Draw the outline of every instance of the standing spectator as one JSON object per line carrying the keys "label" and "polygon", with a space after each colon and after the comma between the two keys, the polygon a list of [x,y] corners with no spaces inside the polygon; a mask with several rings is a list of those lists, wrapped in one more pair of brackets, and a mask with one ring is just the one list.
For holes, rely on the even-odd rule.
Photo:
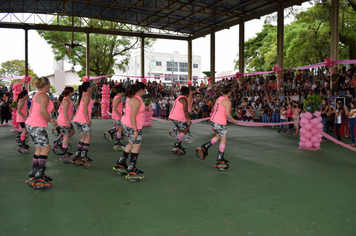
{"label": "standing spectator", "polygon": [[332,93],[335,94],[335,91],[337,95],[339,91],[339,83],[340,75],[336,66],[333,71],[332,78]]}
{"label": "standing spectator", "polygon": [[[341,141],[340,128],[341,128],[342,120],[342,116],[344,111],[343,108],[343,104],[340,103],[342,102],[337,102],[336,104],[336,108],[334,107],[332,107],[332,109],[331,113],[334,113],[335,115],[334,121],[335,125],[335,131],[337,136],[337,140]],[[336,142],[335,144],[337,145]]]}
{"label": "standing spectator", "polygon": [[350,128],[351,144],[349,144],[350,146],[355,147],[355,132],[354,132],[356,121],[356,102],[351,102],[350,105],[350,111],[347,106],[344,106],[345,112],[349,119]]}

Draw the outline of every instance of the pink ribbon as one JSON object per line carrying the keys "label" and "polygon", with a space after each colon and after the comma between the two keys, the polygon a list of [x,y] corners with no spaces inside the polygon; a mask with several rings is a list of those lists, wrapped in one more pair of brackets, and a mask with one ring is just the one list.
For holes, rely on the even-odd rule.
{"label": "pink ribbon", "polygon": [[[238,121],[237,125],[244,126],[258,127],[265,126],[273,126],[286,125],[300,123],[300,121],[285,122],[281,123],[268,123],[254,122],[250,122]],[[230,119],[229,121],[231,122]]]}
{"label": "pink ribbon", "polygon": [[10,124],[11,123],[13,122],[11,120],[10,122],[0,125],[0,127],[2,127]]}
{"label": "pink ribbon", "polygon": [[332,141],[337,144],[353,151],[356,151],[356,148],[350,146],[342,142],[327,134],[320,129],[316,127],[314,127],[317,131],[329,140]]}
{"label": "pink ribbon", "polygon": [[89,80],[94,80],[95,79],[107,77],[111,76],[113,75],[105,75],[101,76],[91,76]]}
{"label": "pink ribbon", "polygon": [[25,76],[20,76],[16,77],[6,77],[0,78],[0,80],[4,80],[7,79],[11,80],[16,79],[21,79]]}
{"label": "pink ribbon", "polygon": [[[196,123],[208,120],[210,120],[210,117],[206,118],[193,120],[190,122],[195,123]],[[168,123],[172,123],[172,121],[168,120],[166,120],[158,118],[152,117],[152,119],[158,121]]]}
{"label": "pink ribbon", "polygon": [[277,63],[273,68],[273,72],[277,74],[277,89],[281,88],[280,87],[280,83],[279,72],[282,71],[282,67],[281,69]]}

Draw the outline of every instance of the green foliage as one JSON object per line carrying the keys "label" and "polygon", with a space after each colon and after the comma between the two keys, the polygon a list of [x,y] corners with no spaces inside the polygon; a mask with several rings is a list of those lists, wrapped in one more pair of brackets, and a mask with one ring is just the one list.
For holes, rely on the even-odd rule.
{"label": "green foliage", "polygon": [[[324,61],[324,58],[330,57],[331,38],[330,31],[330,1],[326,0],[320,2],[316,1],[315,5],[309,8],[305,11],[299,12],[292,23],[284,26],[284,68],[290,68],[313,64]],[[277,63],[277,27],[269,24],[263,26],[262,32],[256,33],[257,36],[245,42],[245,63],[246,71],[250,72],[255,71],[267,71],[272,70],[273,66]],[[340,0],[340,32],[339,55],[340,60],[345,59],[351,59],[355,58],[352,53],[356,53],[356,10],[349,5],[349,1]],[[238,69],[238,60],[235,60],[235,69]],[[350,48],[354,45],[355,49]]]}
{"label": "green foliage", "polygon": [[145,99],[144,102],[145,106],[149,106],[151,103],[151,99],[149,98]]}
{"label": "green foliage", "polygon": [[309,112],[313,114],[316,111],[320,111],[321,104],[322,100],[322,97],[318,94],[314,95],[309,95],[308,94],[307,99],[303,100],[304,105],[303,112]]}
{"label": "green foliage", "polygon": [[[13,77],[24,76],[25,74],[25,61],[23,60],[16,60],[18,59],[14,60],[8,61],[1,63],[0,72],[0,77]],[[30,67],[29,65],[28,70],[28,74],[32,76],[33,77],[37,76],[36,75]]]}
{"label": "green foliage", "polygon": [[12,109],[13,108],[17,108],[17,101],[15,99],[11,104]]}
{"label": "green foliage", "polygon": [[51,89],[52,94],[53,93],[56,93],[57,92],[54,86],[52,85],[50,85]]}
{"label": "green foliage", "polygon": [[73,89],[78,91],[78,87],[80,86],[76,85],[73,85],[70,87],[73,87]]}
{"label": "green foliage", "polygon": [[[140,42],[139,38],[113,35],[90,34],[90,74],[95,76],[100,75],[114,74],[114,69],[119,69],[122,71],[126,71],[132,49],[140,48]],[[71,55],[70,56],[63,45],[67,43],[72,43],[72,33],[68,32],[46,31],[37,31],[51,46],[57,60],[64,59],[75,65],[79,64],[83,68],[77,73],[81,77],[86,75],[86,50],[87,46],[86,41],[86,34],[80,33],[75,33],[73,39],[74,44],[79,44],[82,46],[71,48]],[[151,39],[145,38],[145,49],[151,48],[156,39]],[[54,21],[53,24],[64,24],[64,21],[71,21],[71,17],[65,17],[60,22]],[[74,18],[74,27],[85,27],[88,25],[79,25],[77,18]],[[91,19],[89,24],[94,25],[103,24],[95,19]],[[120,24],[118,23],[109,22],[108,25],[116,24],[115,28],[120,28]],[[108,29],[108,26],[104,24],[100,26],[104,29]],[[137,27],[136,30],[138,31],[141,29]]]}

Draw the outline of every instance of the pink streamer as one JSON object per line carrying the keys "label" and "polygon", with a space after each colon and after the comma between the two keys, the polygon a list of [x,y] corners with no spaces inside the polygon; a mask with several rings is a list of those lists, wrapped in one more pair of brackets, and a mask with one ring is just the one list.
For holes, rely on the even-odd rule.
{"label": "pink streamer", "polygon": [[356,151],[356,148],[350,146],[342,142],[327,134],[320,129],[316,127],[314,127],[318,132],[328,139],[339,145],[344,147],[353,151]]}
{"label": "pink streamer", "polygon": [[6,126],[12,123],[12,121],[9,122],[1,125],[0,126],[1,127]]}
{"label": "pink streamer", "polygon": [[92,77],[92,75],[89,80],[94,80],[95,79],[107,77],[111,76],[113,75],[105,75],[101,76],[96,76]]}
{"label": "pink streamer", "polygon": [[[158,118],[152,117],[152,119],[158,121],[168,123],[172,123],[172,121],[168,120],[166,120]],[[208,120],[210,120],[210,117],[207,118],[192,120],[192,123],[196,123]]]}
{"label": "pink streamer", "polygon": [[8,77],[0,78],[0,80],[4,80],[7,79],[11,80],[16,79],[21,79],[25,76],[20,76],[16,77]]}
{"label": "pink streamer", "polygon": [[[266,123],[254,122],[250,122],[238,121],[237,125],[244,126],[258,127],[265,126],[273,126],[286,125],[299,123],[300,121],[287,122],[279,123]],[[229,121],[231,122],[230,119]]]}

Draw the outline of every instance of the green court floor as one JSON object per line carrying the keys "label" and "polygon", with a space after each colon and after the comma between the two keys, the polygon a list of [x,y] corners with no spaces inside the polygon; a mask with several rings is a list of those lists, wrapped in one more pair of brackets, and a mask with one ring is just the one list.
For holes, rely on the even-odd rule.
{"label": "green court floor", "polygon": [[[138,183],[132,183],[115,173],[112,169],[120,154],[112,149],[113,144],[104,140],[103,132],[112,127],[112,120],[93,120],[93,138],[88,155],[94,160],[92,169],[85,169],[69,164],[62,164],[51,151],[47,164],[47,175],[53,178],[53,188],[47,191],[40,191],[29,188],[25,183],[32,164],[33,146],[31,141],[31,154],[21,155],[16,151],[15,132],[10,132],[10,126],[0,128],[0,236],[22,235],[29,236],[79,236],[174,235],[232,235],[281,236],[298,235],[331,236],[356,235],[356,156],[354,152],[328,142],[322,144],[322,149],[318,151],[298,150],[298,137],[278,133],[275,129],[260,127],[244,127],[228,124],[229,139],[226,148],[226,158],[230,160],[230,168],[226,171],[219,171],[214,166],[218,148],[216,143],[209,151],[209,157],[204,162],[195,156],[195,148],[213,137],[210,124],[206,122],[194,124],[190,130],[197,140],[192,144],[184,143],[188,154],[180,157],[173,155],[170,151],[175,140],[168,135],[168,129],[173,125],[154,121],[153,127],[144,128],[143,143],[137,166],[145,171],[145,179]],[[78,133],[71,139],[75,147],[79,139]],[[55,139],[49,126],[48,130],[51,142]]]}

